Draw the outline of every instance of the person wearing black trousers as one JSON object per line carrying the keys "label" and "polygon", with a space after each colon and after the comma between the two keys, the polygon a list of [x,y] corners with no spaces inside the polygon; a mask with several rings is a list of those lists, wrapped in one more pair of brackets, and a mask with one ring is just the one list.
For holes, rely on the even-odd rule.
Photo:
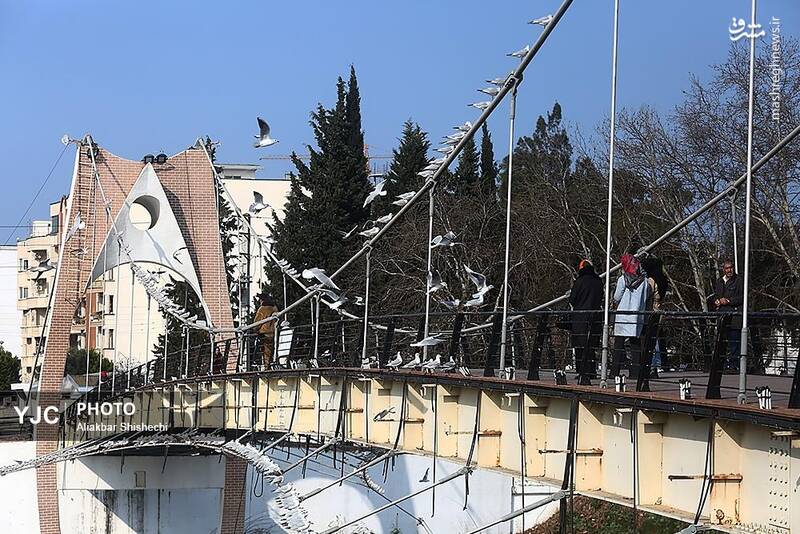
{"label": "person wearing black trousers", "polygon": [[575,353],[579,385],[591,385],[591,378],[596,377],[596,362],[595,353],[599,343],[602,326],[602,320],[600,314],[603,302],[603,281],[597,274],[592,264],[587,260],[583,260],[579,263],[577,277],[570,292],[569,301],[573,311],[579,311],[584,313],[573,313],[571,324],[571,343]]}

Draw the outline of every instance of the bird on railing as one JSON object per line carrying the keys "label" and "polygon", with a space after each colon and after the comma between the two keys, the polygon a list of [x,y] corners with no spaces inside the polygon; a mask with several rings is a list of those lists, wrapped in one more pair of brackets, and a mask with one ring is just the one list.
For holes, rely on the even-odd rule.
{"label": "bird on railing", "polygon": [[393,359],[386,364],[385,367],[391,369],[400,367],[403,363],[403,359],[400,351],[398,351],[394,359]]}
{"label": "bird on railing", "polygon": [[441,354],[437,353],[435,357],[432,357],[422,364],[421,369],[425,372],[432,373],[435,369],[441,365]]}
{"label": "bird on railing", "polygon": [[402,369],[414,369],[420,366],[421,362],[420,357],[420,353],[418,352],[414,354],[414,358],[400,367]]}
{"label": "bird on railing", "polygon": [[451,355],[449,360],[443,363],[436,368],[435,371],[440,372],[448,373],[453,371],[456,367],[456,363]]}

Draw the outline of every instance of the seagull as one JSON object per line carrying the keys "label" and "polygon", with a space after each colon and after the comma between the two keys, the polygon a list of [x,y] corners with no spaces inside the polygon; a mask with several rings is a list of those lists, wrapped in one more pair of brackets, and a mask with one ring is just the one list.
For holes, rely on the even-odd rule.
{"label": "seagull", "polygon": [[423,477],[419,481],[419,483],[425,483],[430,482],[429,477],[428,478],[430,468],[426,468],[426,470]]}
{"label": "seagull", "polygon": [[29,271],[37,273],[36,280],[38,280],[44,272],[54,269],[54,267],[51,262],[50,258],[48,258],[41,262],[40,262],[38,266],[32,267]]}
{"label": "seagull", "polygon": [[456,149],[452,146],[444,146],[442,147],[438,147],[434,150],[445,155],[449,155]]}
{"label": "seagull", "polygon": [[479,295],[479,296],[473,298],[465,302],[464,306],[467,307],[475,307],[480,306],[484,304],[484,300],[483,295]]}
{"label": "seagull", "polygon": [[270,132],[270,128],[267,122],[261,118],[257,116],[257,120],[259,128],[259,135],[253,136],[258,140],[252,145],[256,148],[260,148],[270,146],[278,142],[278,140],[273,139],[269,137]]}
{"label": "seagull", "polygon": [[420,354],[417,352],[412,360],[411,360],[405,364],[400,367],[402,369],[413,369],[417,368],[420,364],[421,363],[420,358]]}
{"label": "seagull", "polygon": [[438,368],[437,366],[436,371],[443,372],[450,372],[452,371],[456,368],[456,364],[451,355],[449,361],[442,363]]}
{"label": "seagull", "polygon": [[526,45],[524,48],[508,54],[507,55],[511,57],[515,57],[520,59],[524,57],[530,50],[530,46]]}
{"label": "seagull", "polygon": [[500,87],[487,87],[489,88],[479,89],[479,92],[481,92],[488,95],[493,97],[497,95],[500,91]]}
{"label": "seagull", "polygon": [[440,301],[440,303],[448,308],[448,309],[453,310],[457,309],[460,304],[461,303],[459,299],[454,299],[452,300],[444,300]]}
{"label": "seagull", "polygon": [[434,369],[441,365],[441,354],[436,354],[436,356],[431,358],[424,363],[421,367],[423,371],[433,372]]}
{"label": "seagull", "polygon": [[251,215],[256,215],[268,206],[264,201],[262,194],[256,191],[253,191],[254,202],[250,206],[248,210]]}
{"label": "seagull", "polygon": [[417,173],[417,175],[421,177],[426,180],[431,178],[435,175],[436,171],[437,170],[430,169],[432,170],[424,170]]}
{"label": "seagull", "polygon": [[179,256],[180,256],[184,253],[188,253],[188,248],[186,247],[181,247],[174,251],[172,255],[173,257],[178,263],[183,264],[183,262],[180,258]]}
{"label": "seagull", "polygon": [[350,230],[346,232],[339,230],[336,231],[341,235],[342,235],[342,239],[345,240],[349,239],[355,232],[355,231],[358,227],[358,225],[356,225]]}
{"label": "seagull", "polygon": [[361,235],[365,237],[370,238],[376,235],[380,230],[378,227],[372,227],[372,228],[359,232],[359,235]]}
{"label": "seagull", "polygon": [[465,133],[471,130],[473,126],[471,122],[470,121],[466,121],[463,125],[460,125],[453,127],[454,129]]}
{"label": "seagull", "polygon": [[442,281],[440,273],[437,271],[433,270],[428,272],[427,279],[428,293],[431,294],[439,290],[447,287],[446,283]]}
{"label": "seagull", "polygon": [[424,338],[414,343],[410,344],[410,346],[415,347],[419,347],[434,346],[445,341],[445,340],[440,338],[441,334],[434,334],[434,335]]}
{"label": "seagull", "polygon": [[387,194],[384,190],[384,186],[385,182],[379,182],[374,188],[367,196],[364,202],[363,207],[365,207],[369,204],[379,196],[384,196]]}
{"label": "seagull", "polygon": [[302,277],[307,280],[316,279],[324,286],[337,291],[342,291],[326,274],[324,270],[316,267],[313,267],[309,269],[304,269],[302,273]]}
{"label": "seagull", "polygon": [[486,82],[493,85],[500,86],[504,85],[507,79],[508,78],[495,78],[490,80],[486,80]]}
{"label": "seagull", "polygon": [[359,306],[365,306],[364,297],[359,296],[355,296],[355,298],[353,302],[354,305]]}
{"label": "seagull", "polygon": [[393,215],[394,214],[390,213],[388,214],[383,216],[377,219],[376,219],[375,223],[378,224],[385,224],[389,222],[393,216]]}
{"label": "seagull", "polygon": [[545,27],[553,20],[553,16],[551,15],[546,15],[546,16],[535,19],[528,22],[528,24],[539,25]]}
{"label": "seagull", "polygon": [[373,417],[373,421],[376,422],[383,421],[389,415],[394,413],[395,412],[395,408],[394,407],[390,407],[379,412]]}
{"label": "seagull", "polygon": [[481,298],[494,286],[487,285],[487,281],[486,276],[469,268],[465,263],[464,268],[468,275],[470,279],[476,286],[477,290],[475,294],[472,294],[474,298]]}
{"label": "seagull", "polygon": [[466,134],[465,132],[458,131],[460,132],[458,132],[454,134],[444,136],[444,138],[453,141],[457,142],[464,138]]}
{"label": "seagull", "polygon": [[67,233],[65,238],[65,242],[70,240],[78,231],[85,228],[85,222],[82,221],[80,213],[77,214],[72,226]]}
{"label": "seagull", "polygon": [[333,310],[337,310],[349,300],[345,295],[341,295],[330,303],[325,302],[329,307],[329,308]]}
{"label": "seagull", "polygon": [[403,193],[397,196],[397,200],[391,204],[402,206],[406,204],[413,198],[417,191],[408,191],[410,192]]}
{"label": "seagull", "polygon": [[448,231],[442,236],[439,235],[435,236],[431,242],[431,248],[444,247],[452,247],[460,243],[455,243],[456,235],[452,231]]}
{"label": "seagull", "polygon": [[473,107],[478,109],[480,110],[484,110],[488,108],[492,102],[484,101],[483,102],[479,102],[468,104],[469,107]]}
{"label": "seagull", "polygon": [[396,368],[403,364],[403,359],[400,351],[398,351],[395,357],[395,358],[388,362],[385,366],[387,368]]}

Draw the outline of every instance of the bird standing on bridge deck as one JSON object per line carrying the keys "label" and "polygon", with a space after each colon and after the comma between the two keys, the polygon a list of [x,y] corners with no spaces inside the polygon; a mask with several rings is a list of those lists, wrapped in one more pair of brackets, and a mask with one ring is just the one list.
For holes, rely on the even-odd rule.
{"label": "bird standing on bridge deck", "polygon": [[387,368],[396,368],[403,364],[403,360],[402,355],[400,351],[398,351],[395,357],[395,358],[388,362],[385,366]]}
{"label": "bird standing on bridge deck", "polygon": [[449,360],[443,363],[435,369],[438,372],[452,372],[456,367],[456,363],[451,355]]}
{"label": "bird standing on bridge deck", "polygon": [[332,289],[336,291],[342,291],[333,281],[330,277],[328,277],[324,270],[316,267],[313,267],[308,269],[304,269],[302,273],[302,278],[309,280],[315,279],[319,281],[322,285],[328,288]]}
{"label": "bird standing on bridge deck", "polygon": [[264,202],[263,195],[257,191],[253,191],[254,201],[250,206],[248,210],[251,215],[257,215],[259,212],[268,207],[268,205]]}
{"label": "bird standing on bridge deck", "polygon": [[421,363],[420,357],[420,353],[418,352],[414,354],[414,358],[400,367],[402,369],[414,369],[418,367]]}
{"label": "bird standing on bridge deck", "polygon": [[270,137],[270,128],[267,122],[261,118],[257,116],[257,120],[259,128],[259,135],[254,136],[257,140],[253,146],[257,148],[267,147],[277,143],[279,141]]}
{"label": "bird standing on bridge deck", "polygon": [[385,182],[380,182],[375,185],[373,190],[369,192],[364,202],[363,207],[365,207],[375,200],[379,196],[386,196],[387,192],[384,190],[384,186]]}
{"label": "bird standing on bridge deck", "polygon": [[438,367],[441,365],[441,354],[437,353],[435,357],[432,357],[421,365],[422,370],[431,373]]}

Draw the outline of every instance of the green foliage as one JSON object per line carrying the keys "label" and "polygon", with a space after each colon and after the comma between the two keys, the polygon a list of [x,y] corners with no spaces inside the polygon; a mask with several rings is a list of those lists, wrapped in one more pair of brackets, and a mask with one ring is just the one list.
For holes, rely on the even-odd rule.
{"label": "green foliage", "polygon": [[[86,349],[75,347],[69,349],[66,360],[64,375],[79,376],[85,375],[86,371],[86,363],[87,353]],[[89,349],[89,373],[96,373],[101,370],[110,372],[113,368],[113,363],[108,359],[102,357],[102,352],[95,349]]]}
{"label": "green foliage", "polygon": [[2,346],[2,342],[0,342],[0,390],[5,391],[10,390],[11,383],[16,383],[19,379],[19,375],[21,367],[21,363],[19,359],[14,356]]}
{"label": "green foliage", "polygon": [[491,139],[491,135],[488,130],[488,126],[485,121],[481,131],[482,133],[480,155],[480,182],[484,195],[494,195],[497,189],[497,182],[498,168],[494,156],[493,144]]}
{"label": "green foliage", "polygon": [[474,138],[470,138],[464,145],[458,158],[458,162],[451,181],[452,187],[452,191],[458,196],[464,196],[474,194],[478,189],[480,181],[479,156]]}

